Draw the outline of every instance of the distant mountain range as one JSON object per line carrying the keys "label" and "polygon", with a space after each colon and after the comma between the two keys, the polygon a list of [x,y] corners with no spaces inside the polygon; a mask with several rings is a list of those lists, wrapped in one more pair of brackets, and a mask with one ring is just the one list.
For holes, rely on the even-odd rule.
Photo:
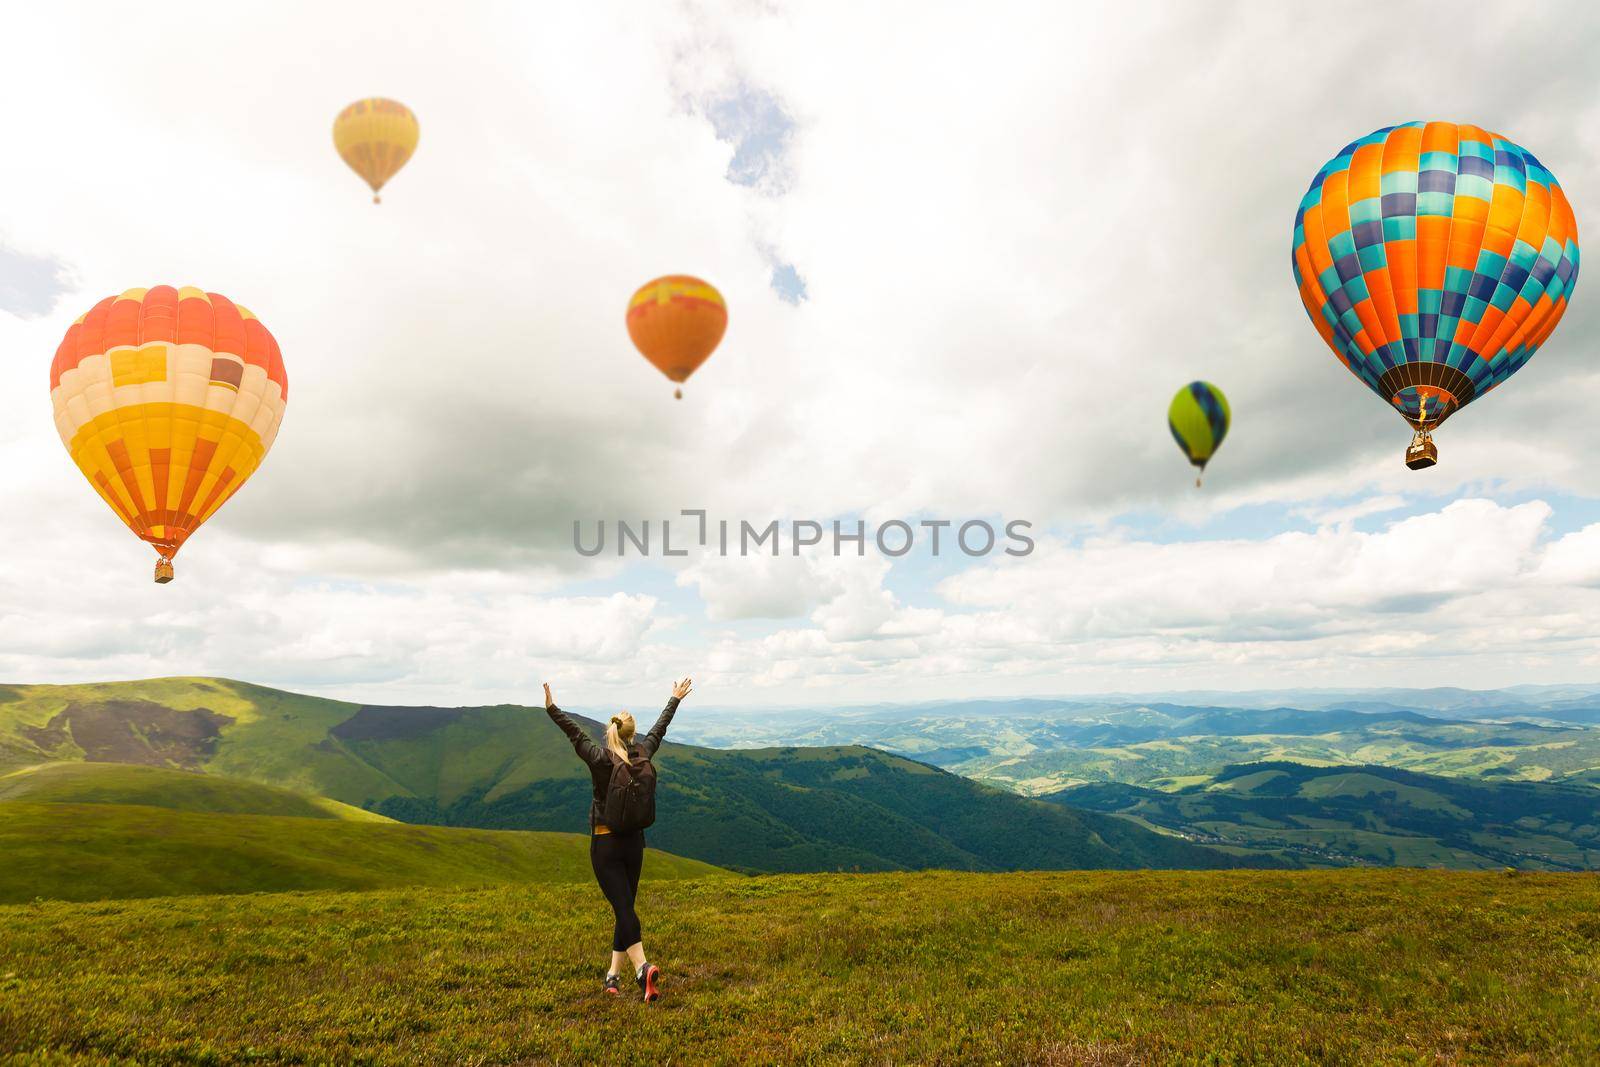
{"label": "distant mountain range", "polygon": [[1107,780],[1171,788],[1216,773],[1227,765],[1264,760],[1287,760],[1315,764],[1378,764],[1434,774],[1512,780],[1594,780],[1600,773],[1600,697],[1574,687],[1551,687],[1538,692],[1439,690],[1299,694],[1305,707],[1270,704],[1260,707],[1185,704],[1171,700],[1115,703],[1078,700],[959,701],[912,705],[768,712],[707,712],[685,728],[686,740],[718,746],[859,743],[895,752],[1025,794],[1047,794],[1075,784]]}
{"label": "distant mountain range", "polygon": [[1490,690],[1473,690],[1456,687],[1408,688],[1318,688],[1240,691],[1185,691],[1103,698],[1121,703],[1153,701],[1192,705],[1217,705],[1245,708],[1293,707],[1301,709],[1379,707],[1445,713],[1452,717],[1522,717],[1547,718],[1559,721],[1594,722],[1600,711],[1600,683],[1523,685]]}
{"label": "distant mountain range", "polygon": [[[80,761],[156,766],[228,776],[334,800],[410,822],[467,827],[585,831],[589,789],[588,774],[542,709],[513,706],[465,708],[369,707],[218,679],[165,679],[100,685],[0,687],[0,772],[35,764]],[[855,745],[728,752],[668,742],[661,752],[660,823],[649,832],[651,843],[672,853],[746,871],[885,870],[935,867],[974,870],[1281,865],[1271,857],[1234,855],[1147,829],[1118,815],[1078,810],[1020,797],[909,759]],[[681,711],[671,737],[698,714],[692,704]]]}
{"label": "distant mountain range", "polygon": [[955,698],[946,700],[816,707],[806,706],[753,709],[707,706],[704,710],[713,720],[754,725],[770,720],[781,722],[810,717],[876,720],[927,715],[953,710],[976,714],[1024,715],[1030,712],[1134,707],[1151,704],[1260,710],[1278,708],[1306,710],[1371,707],[1408,710],[1454,718],[1515,717],[1589,723],[1600,713],[1600,684],[1522,685],[1490,690],[1441,687],[1411,689],[1390,687],[1233,690],[1186,690],[1139,693],[1084,694],[1063,697]]}

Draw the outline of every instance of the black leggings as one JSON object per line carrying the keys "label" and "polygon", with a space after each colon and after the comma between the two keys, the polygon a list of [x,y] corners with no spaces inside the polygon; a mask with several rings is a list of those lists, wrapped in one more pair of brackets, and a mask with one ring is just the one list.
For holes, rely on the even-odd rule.
{"label": "black leggings", "polygon": [[641,928],[634,904],[641,873],[645,842],[642,830],[629,833],[592,834],[590,852],[592,868],[602,891],[615,913],[613,951],[620,952],[641,941]]}

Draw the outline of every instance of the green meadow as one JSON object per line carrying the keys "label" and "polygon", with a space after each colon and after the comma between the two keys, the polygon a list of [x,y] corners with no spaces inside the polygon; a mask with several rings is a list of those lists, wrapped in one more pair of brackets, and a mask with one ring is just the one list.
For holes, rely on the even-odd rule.
{"label": "green meadow", "polygon": [[665,973],[665,999],[652,1006],[599,993],[610,915],[593,885],[541,883],[479,889],[431,888],[18,905],[0,908],[0,1047],[12,1064],[141,1062],[214,1063],[841,1063],[1231,1064],[1593,1063],[1600,1050],[1600,880],[1591,875],[1348,870],[1301,872],[1140,872],[827,874],[646,882],[640,894],[648,948]]}

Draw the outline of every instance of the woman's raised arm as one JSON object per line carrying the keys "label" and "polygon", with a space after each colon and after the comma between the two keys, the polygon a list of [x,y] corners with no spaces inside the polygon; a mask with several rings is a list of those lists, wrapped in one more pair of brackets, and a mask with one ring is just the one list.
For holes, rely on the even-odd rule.
{"label": "woman's raised arm", "polygon": [[652,755],[658,750],[664,739],[665,734],[680,703],[692,690],[692,681],[687,677],[674,684],[671,696],[655,724],[646,735],[643,743]]}
{"label": "woman's raised arm", "polygon": [[588,765],[593,766],[598,762],[604,762],[607,758],[603,752],[579,725],[556,706],[549,683],[544,683],[545,707],[548,715],[563,732],[572,744],[578,756]]}

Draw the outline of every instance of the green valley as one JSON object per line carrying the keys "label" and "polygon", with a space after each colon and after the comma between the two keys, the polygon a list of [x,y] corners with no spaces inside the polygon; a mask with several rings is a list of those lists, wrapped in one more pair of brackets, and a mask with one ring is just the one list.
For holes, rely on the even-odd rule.
{"label": "green valley", "polygon": [[1215,775],[1165,790],[1114,783],[1083,784],[1045,798],[1069,806],[1123,815],[1143,826],[1242,851],[1261,852],[1313,866],[1367,864],[1470,868],[1514,867],[1549,870],[1600,869],[1600,790],[1584,784],[1505,782],[1442,777],[1377,766],[1314,767],[1289,761],[1230,766]]}
{"label": "green valley", "polygon": [[1017,755],[981,756],[952,765],[954,771],[1034,795],[1085,782],[1108,781],[1151,784],[1206,774],[1228,764],[1282,760],[1317,765],[1376,764],[1438,775],[1505,780],[1545,781],[1581,775],[1600,766],[1600,728],[1563,724],[1459,722],[1398,713],[1295,712],[1295,730],[1285,730],[1285,724],[1203,724],[1205,728],[1225,732],[1181,734],[1117,744],[1041,749]]}

